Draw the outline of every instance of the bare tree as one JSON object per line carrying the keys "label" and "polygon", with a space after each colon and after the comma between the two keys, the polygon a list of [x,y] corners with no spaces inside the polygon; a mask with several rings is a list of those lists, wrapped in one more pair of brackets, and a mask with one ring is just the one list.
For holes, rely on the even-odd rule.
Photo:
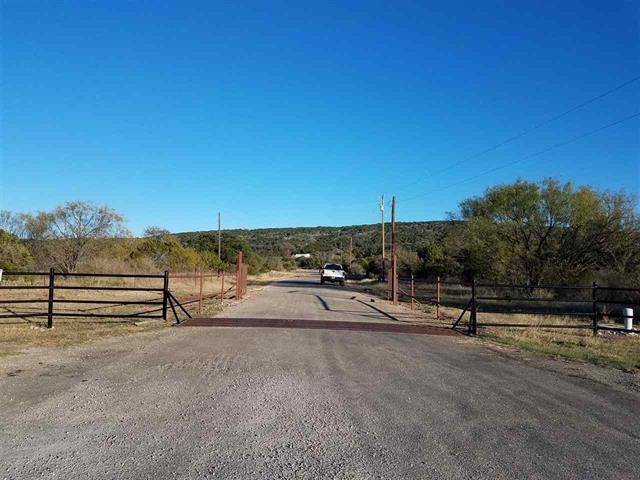
{"label": "bare tree", "polygon": [[23,237],[25,232],[26,224],[26,218],[25,214],[16,213],[6,210],[0,210],[0,230],[2,230],[18,237]]}
{"label": "bare tree", "polygon": [[35,257],[42,263],[47,263],[66,272],[72,272],[76,270],[79,263],[90,255],[100,239],[104,239],[125,236],[128,232],[124,226],[124,218],[114,210],[106,206],[98,206],[90,202],[74,201],[57,208],[51,212],[40,212],[35,215],[27,215],[25,232]]}

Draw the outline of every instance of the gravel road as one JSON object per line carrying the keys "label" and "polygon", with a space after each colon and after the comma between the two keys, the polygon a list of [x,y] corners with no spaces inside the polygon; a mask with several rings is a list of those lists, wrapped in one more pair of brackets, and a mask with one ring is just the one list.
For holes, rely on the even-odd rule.
{"label": "gravel road", "polygon": [[[497,478],[640,479],[640,393],[614,387],[504,355],[465,337],[315,329],[190,327],[145,333],[62,350],[40,350],[0,360],[0,478],[123,479],[193,478],[268,479],[390,479]],[[221,315],[233,318],[278,318],[392,323],[407,312],[367,305],[367,298],[343,288],[317,285],[317,278],[307,276],[270,285]]]}

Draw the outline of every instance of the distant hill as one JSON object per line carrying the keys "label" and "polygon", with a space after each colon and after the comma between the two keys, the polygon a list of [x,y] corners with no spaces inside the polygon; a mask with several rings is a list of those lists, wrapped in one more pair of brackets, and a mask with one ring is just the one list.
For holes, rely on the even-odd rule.
{"label": "distant hill", "polygon": [[[380,224],[336,227],[319,226],[315,227],[271,228],[251,229],[237,229],[223,230],[223,243],[225,240],[248,245],[256,253],[267,254],[314,253],[336,251],[342,249],[347,251],[352,237],[355,254],[362,257],[379,253],[380,249]],[[397,222],[396,228],[399,245],[414,250],[422,244],[439,240],[448,228],[452,226],[451,221],[428,221],[424,222]],[[217,231],[179,232],[176,236],[184,244],[199,249],[213,249]],[[388,222],[385,227],[387,236],[387,242],[390,243],[391,227]]]}

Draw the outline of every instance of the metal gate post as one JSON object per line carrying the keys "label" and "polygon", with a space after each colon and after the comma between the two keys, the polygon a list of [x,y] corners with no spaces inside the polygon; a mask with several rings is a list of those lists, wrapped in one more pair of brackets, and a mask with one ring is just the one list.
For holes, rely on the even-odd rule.
{"label": "metal gate post", "polygon": [[436,319],[439,320],[440,318],[440,277],[438,276],[436,280]]}
{"label": "metal gate post", "polygon": [[167,319],[167,306],[169,291],[169,271],[164,271],[163,292],[162,317],[164,321],[168,320]]}
{"label": "metal gate post", "polygon": [[477,313],[476,290],[476,280],[474,276],[472,283],[472,291],[471,308],[469,326],[469,334],[474,336],[477,332]]}
{"label": "metal gate post", "polygon": [[49,273],[48,299],[48,303],[47,328],[53,328],[53,314],[54,300],[55,278],[55,272],[52,266]]}
{"label": "metal gate post", "polygon": [[414,310],[415,306],[414,307],[415,289],[414,275],[412,271],[411,276],[411,310]]}
{"label": "metal gate post", "polygon": [[199,289],[199,295],[198,310],[198,314],[201,314],[202,309],[203,297],[203,289],[204,277],[204,273],[201,269],[200,274],[199,282],[200,280]]}
{"label": "metal gate post", "polygon": [[597,283],[593,281],[592,288],[592,324],[593,334],[597,336],[598,330],[598,322],[597,299]]}

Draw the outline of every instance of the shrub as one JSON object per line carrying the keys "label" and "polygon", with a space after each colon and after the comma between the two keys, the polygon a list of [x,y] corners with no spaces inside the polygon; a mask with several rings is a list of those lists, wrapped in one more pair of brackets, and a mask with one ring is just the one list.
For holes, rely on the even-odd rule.
{"label": "shrub", "polygon": [[0,269],[7,270],[27,270],[33,268],[33,259],[28,249],[18,237],[2,230],[0,230]]}

